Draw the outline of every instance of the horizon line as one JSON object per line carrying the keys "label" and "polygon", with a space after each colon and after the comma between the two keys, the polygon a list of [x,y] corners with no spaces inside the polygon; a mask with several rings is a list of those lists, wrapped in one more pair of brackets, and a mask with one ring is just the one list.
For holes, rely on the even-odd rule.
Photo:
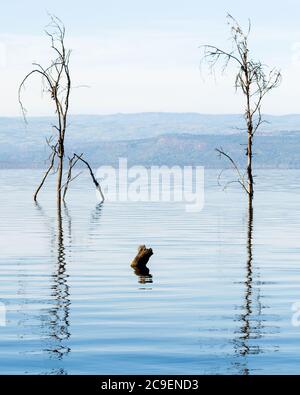
{"label": "horizon line", "polygon": [[[91,117],[100,117],[122,115],[131,115],[154,114],[175,114],[182,115],[186,114],[188,115],[195,114],[193,115],[212,116],[244,116],[244,113],[205,113],[193,111],[142,111],[138,112],[123,112],[101,113],[72,113],[67,116],[70,117],[74,117],[79,116],[86,117],[90,116]],[[262,113],[263,116],[279,117],[294,116],[300,116],[300,112],[298,113],[288,113],[280,114]],[[26,116],[26,119],[39,118],[56,118],[55,114],[51,115],[30,115]],[[22,119],[24,115],[0,115],[0,118],[18,118]]]}

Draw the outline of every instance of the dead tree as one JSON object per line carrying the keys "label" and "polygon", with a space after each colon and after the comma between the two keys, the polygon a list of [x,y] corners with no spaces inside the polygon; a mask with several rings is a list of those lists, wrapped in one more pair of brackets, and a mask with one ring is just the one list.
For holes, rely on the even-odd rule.
{"label": "dead tree", "polygon": [[57,200],[61,201],[61,190],[63,173],[65,136],[67,125],[67,120],[71,87],[71,81],[69,68],[70,50],[67,50],[65,44],[65,27],[58,18],[51,16],[51,23],[47,26],[46,34],[50,37],[52,50],[54,51],[55,57],[51,62],[49,66],[44,67],[38,63],[34,63],[34,69],[26,75],[19,87],[19,102],[25,119],[26,116],[26,110],[23,104],[21,96],[21,92],[27,80],[34,75],[39,76],[42,80],[44,91],[47,92],[54,104],[57,118],[57,124],[53,126],[57,134],[56,137],[57,143],[51,147],[52,151],[52,157],[50,165],[45,175],[34,196],[35,201],[38,194],[51,170],[54,168],[56,161],[57,173]]}
{"label": "dead tree", "polygon": [[260,126],[264,122],[261,111],[262,103],[265,96],[268,92],[278,86],[281,80],[281,74],[278,70],[274,69],[267,71],[267,67],[259,61],[256,61],[249,57],[249,52],[248,39],[251,28],[250,20],[246,34],[242,29],[238,23],[231,15],[227,15],[228,23],[231,30],[231,38],[233,46],[232,51],[226,51],[211,45],[204,45],[204,59],[212,71],[218,63],[222,61],[222,66],[223,72],[231,62],[237,67],[235,78],[235,89],[241,91],[245,100],[245,107],[244,116],[246,124],[247,136],[247,147],[246,149],[247,163],[246,173],[242,174],[238,166],[232,157],[222,149],[218,147],[217,151],[220,155],[226,157],[230,161],[237,173],[237,181],[243,188],[252,200],[254,192],[253,169],[253,139]]}
{"label": "dead tree", "polygon": [[[46,30],[46,34],[50,37],[51,47],[54,53],[54,58],[47,67],[43,67],[40,63],[33,63],[34,68],[24,78],[19,87],[18,95],[21,108],[25,121],[27,112],[23,104],[22,97],[22,91],[28,79],[34,76],[40,77],[42,81],[43,90],[49,97],[54,104],[54,108],[56,116],[56,124],[52,126],[56,133],[46,142],[51,150],[50,163],[48,168],[43,177],[41,182],[34,195],[35,202],[39,193],[52,169],[57,175],[57,201],[60,203],[62,199],[63,177],[65,152],[65,141],[71,89],[71,79],[69,66],[71,51],[65,47],[65,27],[59,18],[51,15],[51,21]],[[69,166],[68,175],[70,174],[74,165],[73,161],[69,162]],[[72,180],[69,176],[66,183],[67,187]],[[96,180],[89,165],[88,164],[93,180]],[[55,139],[55,144],[50,143]],[[76,162],[81,158],[77,157]],[[67,189],[65,188],[64,197]]]}

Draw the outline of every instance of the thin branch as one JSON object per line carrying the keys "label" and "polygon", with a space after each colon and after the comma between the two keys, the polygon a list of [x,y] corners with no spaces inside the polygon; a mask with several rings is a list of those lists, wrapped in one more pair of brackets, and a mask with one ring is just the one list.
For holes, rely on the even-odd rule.
{"label": "thin branch", "polygon": [[45,181],[51,170],[54,166],[54,164],[55,158],[57,154],[56,149],[54,149],[52,154],[51,157],[50,165],[45,174],[41,182],[34,195],[34,201],[37,201],[37,197],[39,192],[43,186]]}
{"label": "thin branch", "polygon": [[83,154],[83,152],[77,159],[75,155],[75,153],[72,158],[69,158],[69,167],[68,171],[67,180],[65,184],[61,187],[61,189],[64,188],[63,195],[63,201],[65,201],[66,194],[70,183],[71,182],[76,178],[78,177],[80,173],[76,176],[72,178],[72,170],[73,168],[76,164]]}
{"label": "thin branch", "polygon": [[92,179],[94,184],[95,184],[96,189],[99,191],[102,201],[101,203],[104,202],[105,199],[100,185],[95,177],[93,172],[88,162],[76,154],[74,152],[74,156],[76,157],[85,164],[88,168]]}
{"label": "thin branch", "polygon": [[215,150],[222,156],[226,157],[231,163],[236,171],[238,175],[238,181],[239,183],[243,188],[246,192],[247,194],[249,193],[245,185],[244,178],[241,174],[241,173],[237,165],[230,155],[226,153],[226,152],[221,149],[216,148]]}
{"label": "thin branch", "polygon": [[27,111],[23,104],[21,94],[22,87],[23,89],[25,85],[25,83],[29,77],[35,74],[39,74],[43,77],[41,78],[45,78],[49,85],[49,88],[52,89],[52,84],[50,79],[49,76],[40,70],[38,69],[34,69],[25,76],[20,85],[18,91],[18,99],[21,109],[22,113],[25,123],[27,123],[26,115]]}

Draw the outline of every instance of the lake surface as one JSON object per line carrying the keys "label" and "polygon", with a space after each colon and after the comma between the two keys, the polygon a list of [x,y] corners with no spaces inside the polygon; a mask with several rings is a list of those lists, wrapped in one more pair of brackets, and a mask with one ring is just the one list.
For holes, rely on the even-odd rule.
{"label": "lake surface", "polygon": [[[62,208],[61,218],[57,213],[51,183],[40,196],[39,205],[33,204],[32,193],[42,173],[37,170],[0,170],[0,302],[6,310],[6,326],[0,326],[0,373],[5,374],[269,374],[300,374],[300,327],[292,309],[293,304],[300,301],[300,171],[272,170],[257,171],[253,223],[249,223],[247,200],[240,188],[229,188],[225,193],[217,184],[217,171],[205,171],[205,204],[202,211],[188,214],[181,203],[109,203],[99,206],[90,180],[85,173],[73,183],[67,206]],[[152,247],[154,253],[149,264],[152,277],[138,277],[129,266],[140,243]]]}

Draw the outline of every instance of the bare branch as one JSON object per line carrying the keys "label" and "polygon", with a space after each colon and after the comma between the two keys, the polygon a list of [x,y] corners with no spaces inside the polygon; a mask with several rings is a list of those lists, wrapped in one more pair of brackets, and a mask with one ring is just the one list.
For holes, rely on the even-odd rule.
{"label": "bare branch", "polygon": [[63,201],[65,201],[66,194],[70,183],[71,182],[76,178],[78,177],[80,173],[76,176],[72,178],[72,170],[73,168],[81,157],[82,157],[83,153],[78,157],[77,156],[76,158],[75,153],[72,158],[69,158],[69,166],[66,184],[62,185],[61,189],[64,188],[63,197]]}
{"label": "bare branch", "polygon": [[23,104],[22,99],[21,92],[25,85],[25,83],[29,78],[30,77],[35,74],[39,74],[44,80],[45,78],[49,85],[49,89],[52,89],[52,84],[50,79],[49,76],[42,71],[38,69],[34,69],[25,76],[20,85],[18,91],[18,99],[21,109],[24,120],[27,124],[26,115],[27,111]]}
{"label": "bare branch", "polygon": [[105,199],[100,185],[95,177],[93,172],[88,162],[76,154],[73,155],[78,158],[81,161],[88,167],[91,177],[96,188],[99,192],[103,203]]}
{"label": "bare branch", "polygon": [[44,176],[34,195],[34,201],[37,201],[37,197],[39,192],[43,186],[45,181],[51,170],[52,168],[53,170],[55,158],[57,153],[56,154],[56,149],[54,149],[51,156],[51,159],[49,167],[44,175]]}
{"label": "bare branch", "polygon": [[[234,170],[236,171],[238,175],[238,179],[237,181],[243,188],[246,192],[248,195],[248,191],[246,186],[245,185],[244,178],[241,173],[238,166],[237,165],[231,156],[228,154],[221,148],[220,149],[216,148],[215,150],[219,153],[220,156],[223,156],[227,158],[233,166]],[[220,178],[220,174],[218,178],[219,180]],[[232,182],[233,181],[229,182],[232,183]]]}

